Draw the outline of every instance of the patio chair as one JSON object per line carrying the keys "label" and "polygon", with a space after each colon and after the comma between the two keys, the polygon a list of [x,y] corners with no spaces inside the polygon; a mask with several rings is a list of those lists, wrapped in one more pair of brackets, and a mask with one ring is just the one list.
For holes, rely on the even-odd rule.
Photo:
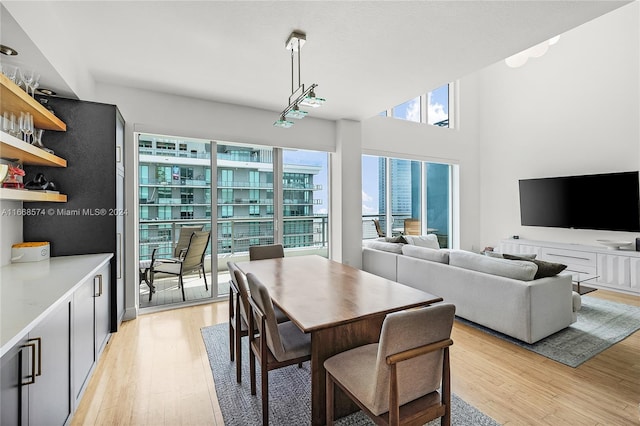
{"label": "patio chair", "polygon": [[[198,231],[192,233],[187,247],[183,252],[183,256],[177,258],[165,259],[155,262],[155,249],[152,255],[152,264],[149,273],[151,286],[153,286],[154,273],[162,273],[179,276],[179,287],[181,288],[183,301],[186,301],[183,278],[185,274],[197,270],[200,275],[201,272],[204,279],[205,288],[208,292],[208,287],[204,265],[204,260],[206,249],[209,243],[210,235],[210,231]],[[150,300],[152,294],[150,291]]]}

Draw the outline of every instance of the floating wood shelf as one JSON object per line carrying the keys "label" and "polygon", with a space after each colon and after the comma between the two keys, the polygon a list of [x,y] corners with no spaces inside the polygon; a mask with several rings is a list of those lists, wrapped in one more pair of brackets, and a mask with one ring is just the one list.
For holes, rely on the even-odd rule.
{"label": "floating wood shelf", "polygon": [[0,188],[0,199],[5,200],[10,200],[30,202],[67,202],[67,195],[35,191],[24,190],[20,189]]}
{"label": "floating wood shelf", "polygon": [[55,167],[67,167],[67,160],[49,153],[35,146],[29,144],[15,137],[0,131],[0,158],[16,161],[25,165],[31,165]]}
{"label": "floating wood shelf", "polygon": [[4,75],[0,73],[0,96],[2,112],[7,111],[12,112],[18,116],[20,112],[28,112],[32,114],[34,118],[34,125],[36,128],[49,130],[66,131],[66,124],[48,110],[35,99],[33,98]]}

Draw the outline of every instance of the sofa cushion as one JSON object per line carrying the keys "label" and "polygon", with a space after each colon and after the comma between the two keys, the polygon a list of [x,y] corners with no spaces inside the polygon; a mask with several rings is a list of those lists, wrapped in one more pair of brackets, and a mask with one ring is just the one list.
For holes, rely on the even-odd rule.
{"label": "sofa cushion", "polygon": [[535,259],[527,259],[519,255],[518,256],[505,254],[504,257],[505,259],[514,260],[526,260],[535,263],[538,267],[536,274],[534,279],[536,279],[554,276],[566,269],[567,265],[562,264],[558,263],[548,262]]}
{"label": "sofa cushion", "polygon": [[438,240],[437,235],[433,234],[429,234],[427,235],[419,235],[421,236],[413,235],[405,235],[404,238],[408,244],[418,246],[430,248],[434,249],[438,249],[440,248]]}
{"label": "sofa cushion", "polygon": [[453,266],[518,280],[527,281],[533,280],[537,271],[538,266],[530,261],[518,261],[495,258],[461,250],[451,250],[449,254],[449,264]]}
{"label": "sofa cushion", "polygon": [[449,249],[435,249],[424,247],[412,245],[404,245],[402,248],[402,253],[407,256],[413,257],[445,264],[449,263]]}
{"label": "sofa cushion", "polygon": [[402,247],[405,245],[401,243],[394,243],[379,241],[372,240],[368,240],[363,243],[364,247],[400,254],[402,253]]}

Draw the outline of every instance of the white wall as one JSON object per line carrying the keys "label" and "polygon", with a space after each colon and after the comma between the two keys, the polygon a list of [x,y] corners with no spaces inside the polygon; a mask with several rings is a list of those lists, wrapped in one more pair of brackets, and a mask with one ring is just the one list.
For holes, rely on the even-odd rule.
{"label": "white wall", "polygon": [[[520,226],[518,179],[577,174],[586,174],[640,170],[640,93],[639,42],[640,4],[635,2],[568,32],[541,58],[533,58],[521,68],[509,68],[502,62],[492,65],[471,77],[479,80],[480,194],[480,245],[496,245],[500,239],[516,234],[522,238],[597,245],[596,239],[622,239],[631,241],[640,236],[632,233]],[[585,199],[583,208],[587,209],[597,199]]]}

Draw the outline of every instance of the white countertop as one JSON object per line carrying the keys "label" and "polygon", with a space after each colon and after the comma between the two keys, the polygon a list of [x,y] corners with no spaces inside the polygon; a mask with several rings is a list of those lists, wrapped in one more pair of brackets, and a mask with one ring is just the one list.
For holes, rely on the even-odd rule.
{"label": "white countertop", "polygon": [[106,263],[112,258],[112,253],[55,257],[37,262],[15,263],[0,268],[0,357],[31,331],[44,317],[70,296],[84,282],[91,277]]}

